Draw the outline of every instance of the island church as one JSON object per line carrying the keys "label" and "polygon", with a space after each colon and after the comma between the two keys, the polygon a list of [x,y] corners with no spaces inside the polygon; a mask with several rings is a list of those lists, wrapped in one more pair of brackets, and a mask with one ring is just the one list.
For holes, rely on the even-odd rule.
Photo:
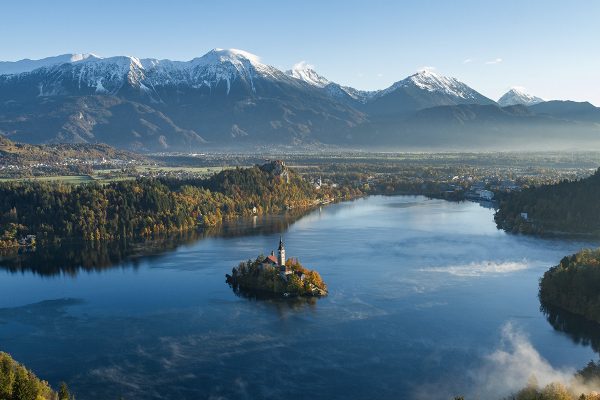
{"label": "island church", "polygon": [[[261,266],[263,268],[269,267],[278,269],[281,276],[287,280],[288,276],[295,272],[288,266],[286,266],[286,256],[284,244],[282,238],[280,237],[277,256],[274,255],[276,254],[272,251],[270,255],[265,258]],[[303,281],[305,277],[301,271],[295,271],[296,275]],[[292,261],[297,263],[297,260],[291,259]]]}
{"label": "island church", "polygon": [[272,250],[270,255],[266,257],[263,264],[272,267],[278,267],[282,273],[288,274],[292,272],[285,266],[286,260],[285,249],[283,241],[281,237],[280,238],[277,257]]}

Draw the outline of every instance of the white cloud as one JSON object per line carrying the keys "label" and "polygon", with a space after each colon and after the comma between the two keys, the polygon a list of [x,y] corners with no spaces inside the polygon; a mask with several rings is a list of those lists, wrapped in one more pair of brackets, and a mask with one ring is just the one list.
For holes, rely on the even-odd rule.
{"label": "white cloud", "polygon": [[496,398],[516,392],[526,386],[530,380],[534,380],[541,387],[553,382],[561,383],[565,385],[573,384],[574,369],[556,369],[546,359],[542,357],[525,335],[508,322],[504,326],[502,330],[502,345],[496,350],[487,356],[485,365],[475,374],[477,382],[475,386],[477,392],[475,397],[482,398]]}
{"label": "white cloud", "polygon": [[414,397],[418,399],[427,400],[431,399],[431,391],[435,390],[440,393],[447,394],[444,398],[450,398],[454,394],[459,393],[470,399],[497,399],[512,398],[515,393],[531,384],[540,388],[552,383],[558,383],[564,385],[574,393],[591,393],[599,391],[598,380],[585,384],[574,376],[577,371],[573,368],[554,368],[535,348],[527,336],[514,326],[511,322],[507,322],[501,329],[501,342],[495,350],[484,357],[480,366],[463,372],[467,382],[447,381],[431,382],[417,389]]}
{"label": "white cloud", "polygon": [[464,60],[463,63],[463,64],[467,64],[473,62],[473,59],[469,58],[468,58]]}
{"label": "white cloud", "polygon": [[486,61],[485,64],[489,65],[498,64],[504,61],[503,60],[502,58],[497,58],[493,60]]}
{"label": "white cloud", "polygon": [[295,70],[301,70],[310,69],[314,69],[314,66],[306,61],[303,60],[293,65],[292,69]]}

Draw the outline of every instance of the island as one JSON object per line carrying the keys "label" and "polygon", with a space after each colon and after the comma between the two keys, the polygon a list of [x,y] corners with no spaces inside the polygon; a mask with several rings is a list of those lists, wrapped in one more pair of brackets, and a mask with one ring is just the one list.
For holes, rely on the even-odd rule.
{"label": "island", "polygon": [[279,297],[320,297],[328,295],[327,287],[318,272],[304,268],[297,258],[290,258],[286,260],[285,247],[281,236],[276,257],[274,251],[267,257],[260,255],[254,260],[249,260],[240,264],[232,269],[231,275],[226,274],[226,282],[237,292],[261,294]]}

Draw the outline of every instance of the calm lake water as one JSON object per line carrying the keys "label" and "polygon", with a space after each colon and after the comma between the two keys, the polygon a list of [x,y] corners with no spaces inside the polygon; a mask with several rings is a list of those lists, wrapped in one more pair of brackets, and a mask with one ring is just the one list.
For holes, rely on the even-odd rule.
{"label": "calm lake water", "polygon": [[[416,197],[373,197],[324,207],[290,223],[277,219],[246,223],[211,236],[159,245],[154,249],[89,250],[82,255],[76,250],[58,249],[0,263],[0,346],[56,387],[64,379],[81,399],[270,399],[447,399],[459,394],[482,399],[498,398],[523,384],[533,371],[540,383],[565,376],[597,356],[593,349],[595,327],[579,330],[576,323],[550,323],[540,310],[537,295],[538,279],[548,267],[556,264],[563,256],[597,244],[510,235],[496,229],[492,211],[473,203],[453,203]],[[257,300],[236,296],[225,283],[224,275],[239,262],[276,248],[281,233],[289,256],[296,256],[308,267],[317,269],[329,286],[330,296],[311,302],[292,300]]]}

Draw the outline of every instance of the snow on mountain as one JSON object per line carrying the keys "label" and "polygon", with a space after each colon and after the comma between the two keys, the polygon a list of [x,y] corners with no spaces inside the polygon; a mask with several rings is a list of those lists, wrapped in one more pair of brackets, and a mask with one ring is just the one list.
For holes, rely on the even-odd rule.
{"label": "snow on mountain", "polygon": [[166,60],[153,60],[149,59],[141,60],[146,69],[146,74],[152,86],[161,86],[187,84],[195,88],[205,87],[212,88],[222,82],[226,82],[228,94],[234,81],[242,80],[251,87],[253,91],[257,91],[254,84],[255,78],[263,78],[280,79],[285,76],[282,72],[271,66],[262,63],[258,56],[241,50],[233,49],[226,50],[222,49],[213,49],[202,57],[196,58],[188,62],[182,62]]}
{"label": "snow on mountain", "polygon": [[453,98],[464,100],[466,102],[478,102],[483,96],[462,82],[455,78],[442,76],[437,74],[430,70],[422,70],[402,80],[395,83],[390,87],[379,92],[377,96],[382,96],[402,88],[416,88],[424,90],[428,92],[444,94]]}
{"label": "snow on mountain", "polygon": [[422,109],[443,106],[455,106],[464,104],[493,105],[494,101],[482,95],[462,82],[454,78],[441,76],[429,70],[423,70],[395,83],[386,89],[376,92],[365,104],[364,110],[373,115],[389,117],[395,115],[408,115]]}
{"label": "snow on mountain", "polygon": [[546,101],[543,99],[526,93],[524,88],[520,87],[513,87],[498,100],[498,104],[503,107],[507,106],[518,105],[524,105],[528,106],[540,103]]}
{"label": "snow on mountain", "polygon": [[315,87],[324,89],[328,95],[339,100],[348,99],[364,103],[374,96],[378,92],[372,91],[366,91],[360,90],[347,86],[343,86],[329,80],[315,71],[313,66],[303,61],[293,65],[292,69],[285,71],[285,74],[293,78],[309,84]]}
{"label": "snow on mountain", "polygon": [[361,103],[366,103],[379,93],[379,91],[369,91],[356,89],[348,86],[340,86],[338,85],[340,89],[346,94],[355,100]]}
{"label": "snow on mountain", "polygon": [[107,58],[89,57],[77,59],[71,62],[42,67],[30,72],[30,74],[38,74],[44,76],[39,85],[39,96],[45,96],[68,92],[73,89],[86,92],[92,91],[99,94],[115,94],[127,84],[138,89],[147,90],[143,82],[145,78],[145,72],[140,60],[134,57],[121,56]]}
{"label": "snow on mountain", "polygon": [[18,74],[32,71],[39,68],[48,67],[69,63],[73,63],[89,59],[98,59],[99,57],[90,53],[85,54],[65,54],[57,56],[49,57],[37,60],[25,59],[17,61],[0,61],[0,75],[13,74]]}
{"label": "snow on mountain", "polygon": [[288,70],[285,72],[287,75],[305,82],[317,87],[323,88],[331,83],[328,79],[320,75],[315,71],[313,66],[309,64],[304,61],[301,61],[293,66],[292,69]]}
{"label": "snow on mountain", "polygon": [[[0,63],[0,133],[7,133],[18,140],[34,142],[97,141],[134,149],[159,150],[169,149],[188,150],[209,144],[243,148],[247,146],[281,144],[286,145],[309,144],[401,146],[444,145],[458,136],[468,144],[479,141],[483,131],[494,145],[500,131],[518,135],[545,131],[549,123],[557,123],[556,137],[563,138],[566,124],[575,123],[585,139],[598,130],[599,110],[588,103],[544,102],[526,109],[517,107],[502,109],[493,101],[456,79],[438,75],[430,70],[420,71],[380,91],[362,91],[340,85],[321,76],[308,64],[302,62],[286,73],[264,63],[256,55],[240,50],[215,49],[188,62],[124,56],[102,58],[91,54],[70,54],[44,59]],[[541,100],[514,88],[500,100],[500,104],[532,104]]]}
{"label": "snow on mountain", "polygon": [[258,56],[241,50],[231,49],[213,49],[205,55],[186,62],[178,61],[150,59],[140,59],[128,56],[122,56],[103,58],[90,54],[78,54],[66,55],[40,60],[28,60],[0,63],[0,75],[34,74],[47,75],[41,79],[39,95],[48,95],[64,93],[67,87],[73,88],[73,81],[77,89],[92,89],[97,93],[106,93],[115,94],[127,84],[132,87],[155,96],[157,87],[183,85],[198,89],[202,87],[213,89],[223,83],[227,94],[235,82],[240,82],[251,90],[256,92],[255,79],[263,79],[294,81],[274,67],[263,64]]}
{"label": "snow on mountain", "polygon": [[[423,70],[395,83],[387,89],[376,91],[363,91],[337,84],[317,73],[313,66],[303,61],[284,73],[276,68],[262,63],[259,57],[246,51],[234,49],[213,49],[204,55],[189,61],[177,61],[121,56],[103,58],[93,54],[68,54],[36,60],[27,59],[14,62],[0,62],[0,75],[8,79],[28,73],[40,82],[34,84],[41,96],[78,92],[105,94],[115,94],[125,87],[133,88],[147,94],[156,101],[162,101],[158,93],[162,87],[183,87],[193,89],[207,88],[211,92],[218,87],[220,92],[229,94],[235,84],[241,90],[256,92],[258,80],[304,86],[308,84],[315,88],[324,90],[328,96],[344,101],[366,103],[400,90],[407,92],[410,97],[437,95],[437,100],[431,102],[432,105],[446,105],[466,103],[489,104],[494,103],[463,83],[454,78],[439,75],[429,70]],[[527,94],[518,88],[514,88],[501,98],[500,105],[519,104],[535,104],[543,100]]]}

